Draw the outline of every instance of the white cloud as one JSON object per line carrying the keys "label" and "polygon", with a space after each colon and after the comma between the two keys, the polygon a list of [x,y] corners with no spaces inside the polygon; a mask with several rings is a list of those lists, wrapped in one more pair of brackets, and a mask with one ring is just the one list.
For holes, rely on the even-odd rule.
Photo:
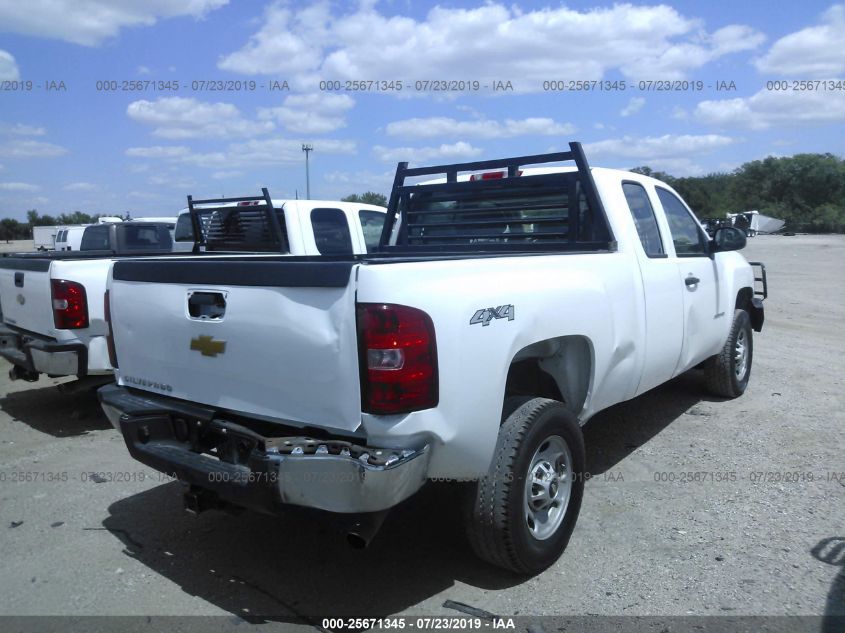
{"label": "white cloud", "polygon": [[95,46],[110,38],[117,36],[122,27],[151,26],[160,18],[187,16],[201,18],[211,11],[227,4],[228,0],[122,0],[118,2],[111,0],[29,0],[20,3],[10,0],[0,4],[0,31],[56,39],[87,46]]}
{"label": "white cloud", "polygon": [[148,191],[130,191],[127,195],[127,197],[132,198],[146,200],[157,200],[166,198],[162,194]]}
{"label": "white cloud", "polygon": [[356,101],[346,94],[320,93],[311,94],[291,95],[285,98],[282,106],[270,108],[260,108],[258,112],[259,119],[266,120],[276,120],[291,132],[302,134],[319,134],[331,132],[346,126],[345,112],[354,107]]}
{"label": "white cloud", "polygon": [[14,81],[20,78],[19,70],[14,57],[11,54],[4,50],[0,49],[0,81],[6,81],[4,80]]}
{"label": "white cloud", "polygon": [[272,4],[266,9],[262,28],[252,36],[249,41],[241,50],[221,58],[217,66],[223,70],[247,74],[268,74],[279,73],[284,75],[316,70],[322,60],[321,43],[328,38],[327,24],[331,21],[330,10],[327,3],[319,2],[295,13],[281,4]]}
{"label": "white cloud", "polygon": [[826,92],[821,90],[805,91],[771,91],[763,89],[750,97],[721,100],[711,100],[700,102],[694,112],[694,116],[699,122],[723,128],[743,128],[755,130],[769,129],[774,126],[783,127],[792,127],[827,124],[845,121],[845,101],[835,92]]}
{"label": "white cloud", "polygon": [[785,36],[775,42],[766,54],[753,62],[761,72],[782,77],[810,78],[835,77],[845,72],[845,4],[831,6],[822,16],[822,24],[805,28]]}
{"label": "white cloud", "polygon": [[33,192],[38,190],[41,188],[39,186],[21,182],[0,182],[0,190],[9,191],[14,191]]}
{"label": "white cloud", "polygon": [[[299,163],[304,161],[304,157],[301,140],[279,139],[253,139],[245,142],[230,144],[228,154],[231,158],[230,164],[246,165],[290,163]],[[322,139],[313,143],[314,150],[311,154],[311,161],[319,160],[320,154],[345,155],[356,153],[356,145],[354,141],[346,140]]]}
{"label": "white cloud", "polygon": [[0,145],[0,153],[8,158],[14,157],[25,158],[47,158],[59,156],[66,154],[69,150],[61,146],[52,143],[30,140],[12,140]]}
{"label": "white cloud", "polygon": [[136,73],[140,75],[148,75],[152,74],[152,70],[147,66],[143,65],[139,65],[136,70]]}
{"label": "white cloud", "polygon": [[190,149],[185,146],[149,146],[147,147],[136,147],[128,148],[125,153],[127,156],[143,158],[172,158],[184,156],[190,153]]}
{"label": "white cloud", "polygon": [[646,101],[644,97],[632,97],[629,101],[627,105],[620,112],[620,116],[625,117],[631,116],[639,111],[644,105]]}
{"label": "white cloud", "polygon": [[192,98],[174,97],[164,97],[155,101],[141,100],[130,103],[127,109],[127,115],[135,121],[153,127],[153,135],[163,138],[175,139],[194,138],[220,138],[249,137],[268,133],[276,127],[271,121],[251,121],[243,118],[237,107],[228,103],[205,103]]}
{"label": "white cloud", "polygon": [[689,119],[690,114],[687,110],[679,106],[675,106],[672,110],[671,114],[671,118],[678,120],[684,121]]}
{"label": "white cloud", "polygon": [[42,127],[38,127],[17,123],[13,125],[4,125],[0,124],[0,134],[19,136],[42,136],[46,134],[46,129]]}
{"label": "white cloud", "polygon": [[324,174],[323,183],[320,187],[323,196],[330,198],[339,198],[354,193],[360,193],[366,191],[373,191],[379,193],[388,194],[395,175],[395,169],[391,169],[381,172],[375,172],[367,170],[351,171],[335,171]]}
{"label": "white cloud", "polygon": [[403,161],[412,162],[416,164],[428,162],[437,159],[458,159],[478,156],[483,150],[475,147],[464,141],[459,141],[452,144],[442,144],[436,147],[423,147],[419,148],[405,147],[399,147],[391,148],[379,145],[374,146],[373,150],[380,160],[387,162],[399,162]]}
{"label": "white cloud", "polygon": [[218,180],[233,178],[243,175],[243,172],[237,171],[217,171],[212,174],[211,177]]}
{"label": "white cloud", "polygon": [[480,119],[469,121],[461,121],[446,117],[430,117],[426,118],[414,118],[391,122],[385,127],[388,135],[408,138],[470,137],[490,139],[497,138],[508,138],[522,136],[564,136],[572,134],[575,130],[574,126],[568,123],[560,123],[550,118],[536,117],[521,119],[507,119],[502,122],[496,120]]}
{"label": "white cloud", "polygon": [[328,2],[319,2],[299,11],[278,3],[268,6],[260,28],[240,50],[220,58],[219,69],[246,74],[276,74],[293,78],[295,86],[316,78],[345,79],[376,78],[404,80],[478,78],[481,82],[511,79],[519,91],[540,91],[544,78],[598,79],[613,68],[632,78],[679,78],[724,55],[758,47],[765,37],[748,26],[728,25],[710,34],[704,32],[698,20],[687,18],[668,5],[642,6],[623,4],[580,11],[562,6],[526,11],[492,2],[470,9],[433,7],[423,19],[381,14],[372,2],[362,2],[352,11],[330,10]]}
{"label": "white cloud", "polygon": [[186,190],[194,188],[197,184],[193,179],[178,175],[167,175],[157,174],[150,177],[148,180],[149,184],[159,187],[164,187],[173,189]]}
{"label": "white cloud", "polygon": [[[697,176],[701,176],[714,171],[706,169],[689,158],[668,158],[664,159],[658,158],[648,160],[648,166],[657,171],[662,171],[676,177]],[[730,169],[725,169],[724,171],[730,171]]]}
{"label": "white cloud", "polygon": [[[270,139],[253,139],[243,142],[230,143],[224,151],[196,152],[185,146],[157,146],[128,148],[125,155],[139,158],[160,159],[172,164],[185,164],[217,170],[218,178],[231,177],[238,174],[234,169],[248,166],[298,163],[303,161],[302,140],[274,138]],[[353,154],[357,151],[355,141],[338,139],[321,139],[313,142],[314,148],[311,160],[322,154],[343,155]]]}
{"label": "white cloud", "polygon": [[64,186],[62,190],[69,191],[94,191],[98,189],[98,186],[94,184],[86,182],[77,182],[73,183],[70,183]]}
{"label": "white cloud", "polygon": [[584,144],[584,150],[588,156],[598,156],[629,160],[644,161],[650,164],[659,160],[664,161],[692,156],[698,156],[734,144],[736,140],[728,136],[722,136],[718,134],[703,134],[699,135],[683,134],[678,135],[670,134],[665,134],[661,136],[647,136],[641,137],[629,136]]}

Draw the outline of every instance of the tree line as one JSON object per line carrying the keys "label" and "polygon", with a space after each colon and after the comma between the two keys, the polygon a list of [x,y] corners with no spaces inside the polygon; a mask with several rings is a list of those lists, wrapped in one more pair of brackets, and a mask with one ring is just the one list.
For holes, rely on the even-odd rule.
{"label": "tree line", "polygon": [[645,167],[636,167],[633,171],[663,180],[678,191],[699,218],[724,218],[727,213],[756,210],[765,215],[785,220],[785,230],[807,232],[845,232],[845,161],[830,153],[820,154],[799,154],[789,157],[771,157],[746,163],[730,173],[715,173],[700,177],[677,177]]}
{"label": "tree line", "polygon": [[26,212],[27,222],[21,222],[15,219],[7,218],[0,220],[0,241],[21,240],[32,239],[33,235],[32,229],[36,226],[46,226],[88,224],[96,223],[100,214],[91,215],[77,210],[71,213],[64,213],[57,216],[46,215],[40,215],[36,209],[31,209]]}

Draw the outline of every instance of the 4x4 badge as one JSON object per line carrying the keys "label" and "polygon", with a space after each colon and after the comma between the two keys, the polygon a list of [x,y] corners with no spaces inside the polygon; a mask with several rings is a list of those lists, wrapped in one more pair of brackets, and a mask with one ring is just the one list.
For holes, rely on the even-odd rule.
{"label": "4x4 badge", "polygon": [[515,307],[511,304],[477,310],[474,314],[470,321],[470,325],[481,323],[484,326],[488,326],[493,318],[500,319],[507,318],[508,321],[513,321],[515,317]]}
{"label": "4x4 badge", "polygon": [[200,351],[203,356],[215,357],[219,354],[225,353],[226,345],[226,341],[214,341],[212,336],[201,335],[190,340],[190,349],[194,351]]}

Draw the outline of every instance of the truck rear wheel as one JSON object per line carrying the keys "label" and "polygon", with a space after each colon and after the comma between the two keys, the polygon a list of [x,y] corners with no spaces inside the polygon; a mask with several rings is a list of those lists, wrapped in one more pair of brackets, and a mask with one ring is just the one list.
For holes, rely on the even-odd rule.
{"label": "truck rear wheel", "polygon": [[736,309],[730,334],[721,352],[707,360],[704,365],[705,377],[708,390],[714,395],[727,398],[735,398],[741,396],[746,389],[750,376],[753,354],[753,344],[751,323],[748,313],[744,310]]}
{"label": "truck rear wheel", "polygon": [[560,402],[543,398],[522,398],[520,403],[509,398],[504,407],[507,416],[500,427],[496,451],[488,473],[474,485],[467,503],[466,529],[471,546],[479,557],[497,566],[523,574],[536,574],[553,564],[563,552],[574,529],[580,508],[584,488],[585,450],[581,429],[575,416]]}

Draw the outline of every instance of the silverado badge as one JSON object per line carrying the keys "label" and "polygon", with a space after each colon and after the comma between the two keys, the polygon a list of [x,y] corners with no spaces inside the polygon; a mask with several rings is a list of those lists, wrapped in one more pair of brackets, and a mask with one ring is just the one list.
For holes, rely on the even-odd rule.
{"label": "silverado badge", "polygon": [[214,341],[212,336],[201,335],[190,340],[190,349],[194,351],[200,351],[203,356],[215,357],[219,354],[225,353],[226,343],[225,341]]}

